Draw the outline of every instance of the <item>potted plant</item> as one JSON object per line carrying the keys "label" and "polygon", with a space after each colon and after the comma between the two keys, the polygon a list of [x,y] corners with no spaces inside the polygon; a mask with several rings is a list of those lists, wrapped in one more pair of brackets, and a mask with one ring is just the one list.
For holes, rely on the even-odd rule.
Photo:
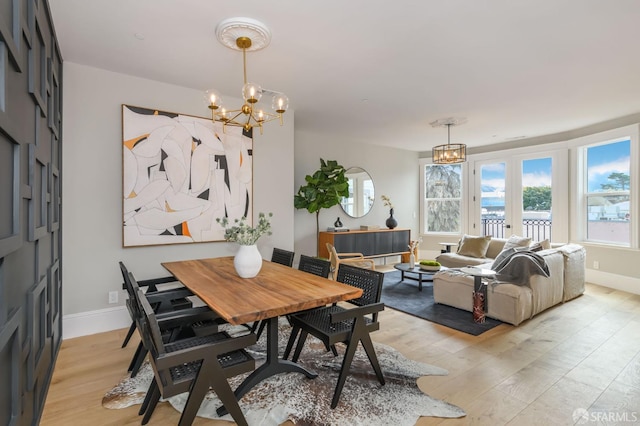
{"label": "potted plant", "polygon": [[232,225],[227,217],[215,219],[225,230],[224,237],[226,241],[239,243],[240,247],[234,258],[234,266],[239,276],[243,278],[251,278],[256,276],[260,270],[262,265],[262,258],[257,248],[256,244],[259,238],[263,235],[271,235],[271,225],[268,219],[274,215],[270,213],[267,214],[260,212],[258,218],[258,224],[254,228],[245,223],[246,217],[240,219],[236,219]]}
{"label": "potted plant", "polygon": [[[319,214],[321,209],[326,209],[339,204],[342,198],[349,196],[349,191],[348,182],[345,176],[345,168],[333,160],[325,161],[320,159],[321,167],[312,175],[305,176],[306,185],[301,186],[294,198],[294,207],[297,209],[306,209],[311,213],[316,213],[316,240],[317,240],[319,232]],[[316,241],[316,249],[318,245]]]}

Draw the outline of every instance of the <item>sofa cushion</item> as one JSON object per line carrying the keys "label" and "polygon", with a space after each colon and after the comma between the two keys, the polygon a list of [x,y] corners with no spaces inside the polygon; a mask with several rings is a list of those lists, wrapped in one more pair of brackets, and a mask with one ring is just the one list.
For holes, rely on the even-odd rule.
{"label": "sofa cushion", "polygon": [[450,268],[457,268],[469,266],[475,266],[487,263],[487,261],[492,259],[480,258],[468,256],[464,256],[457,253],[443,253],[436,257],[436,261],[437,261],[443,266]]}
{"label": "sofa cushion", "polygon": [[501,252],[507,240],[503,238],[492,237],[490,244],[485,255],[486,258],[493,259]]}
{"label": "sofa cushion", "polygon": [[503,251],[513,248],[522,247],[529,247],[529,246],[531,242],[531,238],[518,236],[516,235],[511,235],[503,247]]}
{"label": "sofa cushion", "polygon": [[529,250],[535,252],[537,252],[542,250],[546,250],[551,248],[551,244],[549,240],[545,238],[545,240],[539,242],[535,242],[530,245]]}
{"label": "sofa cushion", "polygon": [[464,235],[461,241],[457,254],[464,256],[479,258],[484,258],[485,256],[491,240],[491,236],[473,237],[475,236]]}

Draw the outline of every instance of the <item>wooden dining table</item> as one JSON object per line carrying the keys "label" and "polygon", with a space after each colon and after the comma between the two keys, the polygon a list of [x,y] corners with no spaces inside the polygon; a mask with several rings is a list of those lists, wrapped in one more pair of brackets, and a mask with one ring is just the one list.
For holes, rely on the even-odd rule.
{"label": "wooden dining table", "polygon": [[[318,375],[291,361],[280,359],[278,351],[278,317],[289,314],[341,301],[357,298],[363,294],[361,289],[265,260],[258,275],[253,278],[240,278],[233,267],[233,257],[214,258],[168,262],[161,263],[172,275],[230,324],[237,325],[260,320],[267,321],[267,343],[265,363],[251,373],[235,391],[236,398],[240,399],[244,394],[261,381],[273,375],[288,372],[298,372],[304,374],[309,378],[314,378]],[[224,407],[220,407],[218,414],[225,414]]]}

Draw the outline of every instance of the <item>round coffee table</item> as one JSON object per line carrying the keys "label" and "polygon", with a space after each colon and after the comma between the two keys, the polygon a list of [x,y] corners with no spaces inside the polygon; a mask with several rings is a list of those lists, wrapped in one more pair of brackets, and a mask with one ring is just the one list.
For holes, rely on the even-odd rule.
{"label": "round coffee table", "polygon": [[[440,271],[448,269],[449,268],[443,267],[438,271],[429,271],[421,269],[419,266],[412,265],[409,263],[402,263],[394,265],[394,268],[401,271],[401,280],[404,280],[405,278],[413,280],[418,281],[418,287],[419,291],[422,291],[423,282],[433,281],[433,275]],[[411,274],[413,275],[406,275]]]}

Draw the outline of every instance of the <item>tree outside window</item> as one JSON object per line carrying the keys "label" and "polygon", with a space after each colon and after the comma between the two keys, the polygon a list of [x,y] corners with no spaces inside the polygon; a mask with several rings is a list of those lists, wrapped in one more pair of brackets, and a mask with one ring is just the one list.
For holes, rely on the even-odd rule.
{"label": "tree outside window", "polygon": [[462,168],[460,164],[450,165],[440,165],[426,164],[424,171],[425,187],[424,204],[424,233],[461,233],[462,201]]}

